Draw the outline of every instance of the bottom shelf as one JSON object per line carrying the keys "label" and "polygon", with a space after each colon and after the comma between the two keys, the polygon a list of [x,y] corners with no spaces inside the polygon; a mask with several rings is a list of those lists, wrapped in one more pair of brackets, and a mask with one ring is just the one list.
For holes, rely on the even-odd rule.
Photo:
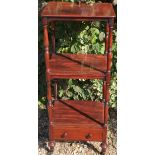
{"label": "bottom shelf", "polygon": [[102,127],[102,126],[104,122],[104,108],[103,103],[94,101],[89,101],[71,100],[59,100],[54,102],[53,119],[53,123],[54,125],[65,126],[73,126],[71,127],[78,126],[97,127]]}
{"label": "bottom shelf", "polygon": [[52,130],[51,131],[52,133],[50,134],[52,139],[57,140],[78,140],[89,141],[87,140],[94,141],[101,141],[106,138],[106,128],[103,128],[104,118],[104,108],[103,103],[94,101],[89,101],[69,100],[57,100],[59,101],[54,101],[53,115],[53,122],[51,125]]}

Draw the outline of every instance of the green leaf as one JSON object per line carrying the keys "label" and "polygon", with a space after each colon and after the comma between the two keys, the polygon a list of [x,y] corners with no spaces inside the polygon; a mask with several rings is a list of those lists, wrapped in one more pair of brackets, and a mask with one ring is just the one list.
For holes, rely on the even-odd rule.
{"label": "green leaf", "polygon": [[94,44],[96,43],[97,37],[95,36],[93,36],[91,40],[91,43]]}
{"label": "green leaf", "polygon": [[88,26],[84,29],[88,30],[89,28],[89,26]]}
{"label": "green leaf", "polygon": [[95,27],[99,28],[100,26],[100,21],[95,21],[94,24]]}
{"label": "green leaf", "polygon": [[97,34],[99,34],[99,30],[96,28],[91,28],[90,30],[92,34],[92,35]]}
{"label": "green leaf", "polygon": [[64,92],[61,88],[61,90],[59,90],[59,97],[63,97],[62,96]]}
{"label": "green leaf", "polygon": [[74,94],[70,91],[67,91],[66,94],[68,97],[72,97],[73,95]]}
{"label": "green leaf", "polygon": [[103,41],[105,37],[105,33],[103,32],[102,31],[99,35],[99,40],[102,41]]}
{"label": "green leaf", "polygon": [[69,79],[68,82],[68,86],[71,87],[73,83],[72,79]]}
{"label": "green leaf", "polygon": [[73,86],[74,91],[78,93],[82,93],[82,89],[78,86]]}

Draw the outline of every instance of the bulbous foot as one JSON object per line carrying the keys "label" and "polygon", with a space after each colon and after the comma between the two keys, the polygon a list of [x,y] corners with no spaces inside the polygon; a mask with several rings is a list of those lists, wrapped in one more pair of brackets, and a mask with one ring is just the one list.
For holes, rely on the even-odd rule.
{"label": "bulbous foot", "polygon": [[105,155],[107,146],[107,144],[103,142],[101,144],[102,152],[101,150],[101,155]]}
{"label": "bulbous foot", "polygon": [[54,141],[50,141],[48,144],[48,148],[50,152],[53,152],[55,144],[55,142]]}

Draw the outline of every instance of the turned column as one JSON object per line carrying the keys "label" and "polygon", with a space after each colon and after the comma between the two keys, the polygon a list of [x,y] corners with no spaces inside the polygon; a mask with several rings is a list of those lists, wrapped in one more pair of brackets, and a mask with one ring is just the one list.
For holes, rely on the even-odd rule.
{"label": "turned column", "polygon": [[52,55],[55,54],[56,54],[55,43],[55,21],[51,21],[51,25],[52,35]]}
{"label": "turned column", "polygon": [[[107,102],[106,98],[107,94],[106,96],[107,92],[107,75],[106,77],[103,81],[103,96],[104,110],[104,127],[108,126],[107,125],[107,119],[106,114],[107,106],[106,102]],[[108,55],[109,51],[108,53],[109,49],[109,22],[107,19],[105,29],[105,55],[107,58],[107,71],[106,74],[108,71]]]}
{"label": "turned column", "polygon": [[[55,21],[51,21],[51,25],[52,35],[52,55],[55,55],[56,54],[55,41]],[[57,84],[58,82],[56,78],[54,81],[53,79],[54,83],[54,99],[57,100]]]}
{"label": "turned column", "polygon": [[[107,90],[107,81],[106,83],[107,78],[106,77],[103,81],[103,97],[104,111],[103,115],[104,117],[103,128],[105,129],[105,128],[107,129],[107,120],[106,122],[107,116],[106,118],[107,112],[106,114],[107,110],[106,98]],[[108,57],[109,43],[109,24],[108,20],[106,20],[105,33],[105,51],[104,55],[107,57]],[[104,135],[103,136],[101,146],[102,150],[101,154],[105,154],[107,146],[106,141],[106,139]],[[106,130],[104,130],[103,129],[103,134],[106,134],[104,133],[108,131]],[[107,59],[108,61],[108,58]]]}
{"label": "turned column", "polygon": [[108,22],[109,20],[109,31],[108,46],[107,61],[107,65],[106,80],[106,86],[105,101],[105,126],[107,126],[108,118],[108,105],[110,94],[109,90],[110,86],[111,71],[112,57],[112,42],[113,38],[111,37],[113,37],[112,33],[113,29],[113,19],[109,19]]}
{"label": "turned column", "polygon": [[[107,64],[106,79],[103,83],[103,89],[104,105],[104,129],[105,127],[107,132],[108,116],[108,104],[110,97],[110,91],[109,93],[110,85],[111,72],[112,56],[112,45],[113,37],[112,39],[113,34],[112,36],[113,26],[113,21],[114,23],[113,19],[110,19],[106,21],[106,30],[105,47],[105,54],[107,57]],[[101,145],[102,149],[102,153],[104,154],[106,150],[107,144],[106,145],[106,140],[103,140],[102,144]]]}
{"label": "turned column", "polygon": [[52,101],[51,86],[51,81],[49,75],[49,68],[50,70],[49,62],[50,58],[49,49],[49,44],[48,29],[48,22],[46,18],[43,18],[42,23],[43,23],[44,39],[45,56],[46,72],[47,89],[47,97],[48,103],[47,108],[48,108],[49,124],[49,142],[50,140],[49,145],[50,149],[53,149],[54,145],[52,135],[51,136],[52,130],[52,122],[53,106]]}
{"label": "turned column", "polygon": [[109,37],[108,41],[109,40],[108,44],[108,48],[107,61],[107,66],[106,81],[106,95],[105,100],[106,104],[105,111],[105,126],[107,126],[108,118],[108,104],[110,97],[110,91],[109,93],[110,85],[111,72],[112,58],[112,48],[113,36],[112,31],[113,33],[113,21],[114,23],[113,19],[109,19]]}

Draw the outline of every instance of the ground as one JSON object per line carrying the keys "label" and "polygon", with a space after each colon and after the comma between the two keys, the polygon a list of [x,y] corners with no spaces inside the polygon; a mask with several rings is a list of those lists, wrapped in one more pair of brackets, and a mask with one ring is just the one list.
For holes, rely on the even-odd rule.
{"label": "ground", "polygon": [[[53,153],[49,153],[47,148],[48,140],[48,120],[47,111],[45,107],[39,107],[38,115],[39,121],[38,134],[38,155],[100,155],[101,148],[100,147],[101,142],[57,142],[55,146],[54,151]],[[108,139],[107,137],[108,144],[108,148],[106,154],[107,155],[116,155],[117,141],[117,120],[116,111],[112,109],[109,112],[110,116],[109,120],[108,133]]]}

